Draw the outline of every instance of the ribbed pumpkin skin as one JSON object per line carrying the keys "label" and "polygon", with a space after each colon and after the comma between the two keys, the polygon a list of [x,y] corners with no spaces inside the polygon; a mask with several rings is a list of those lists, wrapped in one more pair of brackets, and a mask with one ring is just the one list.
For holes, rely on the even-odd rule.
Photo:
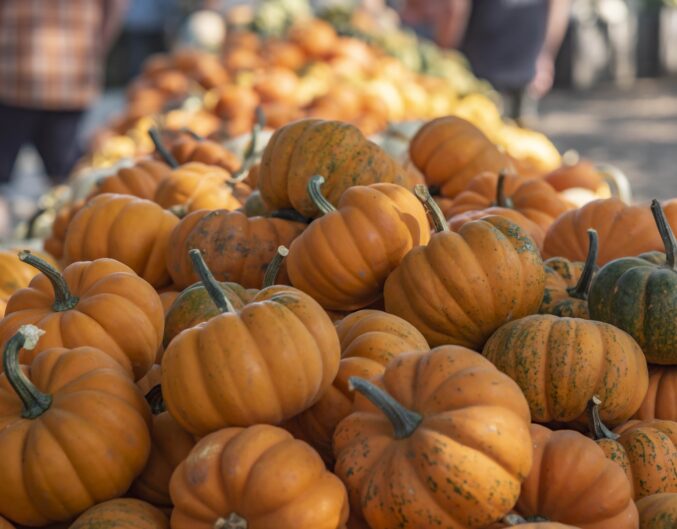
{"label": "ribbed pumpkin skin", "polygon": [[430,229],[424,208],[415,196],[404,187],[392,184],[374,184],[370,186],[355,186],[348,189],[340,198],[337,210],[326,214],[312,222],[304,232],[292,242],[286,264],[291,283],[317,300],[325,309],[347,311],[363,308],[381,297],[384,283],[388,276],[399,264],[408,251],[417,246],[427,244],[430,239]]}
{"label": "ribbed pumpkin skin", "polygon": [[121,498],[99,504],[91,508],[76,519],[68,529],[169,529],[168,519],[160,510],[140,500]]}
{"label": "ribbed pumpkin skin", "polygon": [[294,436],[307,442],[317,450],[326,462],[333,463],[332,437],[338,423],[352,412],[355,393],[348,388],[348,379],[352,376],[370,379],[382,374],[389,361],[403,353],[425,351],[429,350],[426,340],[416,328],[401,318],[381,311],[365,309],[351,314],[336,323],[336,328],[341,345],[341,360],[338,373],[332,384],[315,404],[284,425]]}
{"label": "ribbed pumpkin skin", "polygon": [[673,493],[662,493],[644,497],[637,502],[640,518],[640,529],[674,529],[677,525],[677,494]]}
{"label": "ribbed pumpkin skin", "polygon": [[64,347],[71,348],[86,345],[98,348],[113,358],[138,380],[151,368],[161,343],[164,324],[163,308],[158,295],[148,283],[140,278],[127,266],[111,259],[100,259],[92,262],[77,262],[64,269],[63,275],[73,295],[79,297],[79,303],[72,309],[57,313],[52,308],[55,301],[52,285],[43,274],[37,275],[26,289],[19,290],[9,300],[5,317],[0,322],[0,344],[4,345],[18,330],[21,325],[32,324],[46,331],[33,351],[21,350],[20,363],[30,364],[33,358],[42,350],[54,347]]}
{"label": "ribbed pumpkin skin", "polygon": [[165,256],[170,233],[179,220],[176,216],[150,201],[127,195],[109,194],[101,194],[89,201],[75,216],[70,223],[65,237],[63,262],[67,265],[79,261],[88,261],[107,257],[118,260],[131,268],[140,276],[156,288],[169,284],[170,279],[165,262]]}
{"label": "ribbed pumpkin skin", "polygon": [[[641,206],[629,206],[615,198],[595,200],[580,208],[566,212],[553,223],[546,234],[543,252],[543,258],[564,257],[574,261],[584,261],[587,253],[588,243],[587,229],[594,228],[599,234],[599,251],[597,264],[602,265],[610,261],[621,257],[638,255],[644,252],[664,249],[662,242],[649,208]],[[669,222],[673,229],[677,228],[677,201],[670,201],[663,207]]]}
{"label": "ribbed pumpkin skin", "polygon": [[513,526],[506,525],[502,523],[498,523],[494,525],[488,527],[487,529],[502,529],[512,527],[516,527],[519,529],[581,529],[572,525],[557,523],[559,522],[532,522],[528,523],[520,524]]}
{"label": "ribbed pumpkin skin", "polygon": [[458,346],[446,346],[424,353],[412,353],[399,356],[389,363],[382,377],[374,381],[403,406],[422,415],[423,420],[413,434],[403,440],[396,440],[391,422],[361,395],[356,397],[354,412],[339,424],[333,439],[337,460],[335,471],[347,486],[353,514],[364,518],[373,529],[399,528],[410,529],[428,527],[431,519],[440,527],[484,528],[509,512],[519,495],[520,485],[531,466],[528,405],[516,384],[477,353]]}
{"label": "ribbed pumpkin skin", "polygon": [[345,488],[337,477],[327,471],[320,457],[306,443],[296,440],[285,430],[267,425],[257,425],[246,429],[230,428],[220,430],[201,439],[185,460],[179,466],[172,477],[170,489],[175,508],[171,520],[171,529],[214,529],[216,520],[236,513],[246,520],[248,529],[339,529],[344,527],[348,516],[348,506]]}
{"label": "ribbed pumpkin skin", "polygon": [[44,242],[44,250],[54,257],[55,259],[59,260],[63,257],[64,247],[64,242],[69,224],[73,218],[85,204],[85,200],[79,200],[62,208],[57,213],[52,227],[52,231],[50,235]]}
{"label": "ribbed pumpkin skin", "polygon": [[159,183],[171,174],[171,168],[166,164],[162,162],[154,160],[141,160],[133,166],[120,169],[116,174],[104,178],[98,182],[88,198],[89,199],[95,196],[106,193],[111,193],[135,196],[142,199],[153,200],[157,188]]}
{"label": "ribbed pumpkin skin", "polygon": [[[18,257],[18,251],[8,250],[0,250],[0,318],[4,315],[6,304],[13,293],[20,289],[28,286],[32,278],[39,273],[35,268],[21,261]],[[40,257],[46,260],[55,266],[56,264],[49,256],[43,253],[39,253]]]}
{"label": "ribbed pumpkin skin", "polygon": [[423,174],[428,185],[440,188],[440,195],[447,197],[454,197],[464,190],[472,178],[485,171],[498,172],[511,166],[509,159],[476,127],[464,119],[452,116],[433,119],[422,127],[411,141],[409,151],[412,162]]}
{"label": "ribbed pumpkin skin", "polygon": [[[261,288],[266,268],[276,254],[279,245],[289,246],[294,239],[306,228],[305,224],[276,218],[253,217],[249,218],[239,212],[231,212],[223,210],[210,211],[203,210],[192,213],[182,219],[171,235],[166,256],[168,269],[175,284],[183,289],[198,281],[188,255],[189,250],[197,248],[201,251],[205,261],[217,280],[237,283],[246,288]],[[280,284],[288,280],[284,264],[277,279]]]}
{"label": "ribbed pumpkin skin", "polygon": [[238,157],[226,148],[218,143],[210,140],[200,140],[193,138],[188,135],[185,135],[170,143],[169,150],[179,164],[186,164],[190,162],[199,162],[207,165],[218,166],[232,174],[240,167],[241,163]]}
{"label": "ribbed pumpkin skin", "polygon": [[522,491],[515,510],[524,517],[539,516],[583,529],[636,529],[638,525],[638,513],[632,498],[631,486],[620,466],[606,458],[603,451],[590,439],[577,432],[569,430],[551,431],[542,426],[534,424],[530,429],[534,449],[532,470],[522,486]]}
{"label": "ribbed pumpkin skin", "polygon": [[292,287],[275,286],[263,289],[241,310],[216,316],[204,324],[188,329],[173,339],[165,351],[162,361],[162,389],[167,408],[181,426],[195,435],[204,435],[227,425],[247,426],[260,423],[279,424],[304,410],[314,403],[331,384],[337,373],[340,357],[340,347],[334,326],[328,316],[312,298]]}
{"label": "ribbed pumpkin skin", "polygon": [[610,323],[624,330],[633,336],[641,346],[649,362],[662,365],[677,365],[677,272],[666,266],[656,265],[642,258],[629,257],[615,260],[604,266],[593,280],[590,290],[588,303],[591,318]]}
{"label": "ribbed pumpkin skin", "polygon": [[453,344],[480,349],[492,333],[504,323],[536,312],[543,297],[545,275],[541,258],[533,240],[516,225],[501,217],[488,217],[464,225],[458,233],[443,232],[433,235],[428,245],[412,249],[386,281],[384,295],[386,311],[398,315],[413,324],[424,335],[431,346]]}
{"label": "ribbed pumpkin skin", "polygon": [[161,383],[161,367],[159,363],[152,364],[152,366],[143,378],[140,379],[136,382],[143,395],[147,395],[152,388]]}
{"label": "ribbed pumpkin skin", "polygon": [[281,127],[273,135],[263,153],[259,173],[259,188],[264,201],[269,210],[293,208],[306,217],[316,217],[320,212],[307,195],[307,184],[312,175],[322,175],[326,181],[322,193],[335,206],[344,191],[353,185],[367,185],[380,182],[404,185],[407,180],[406,172],[399,164],[377,145],[366,139],[359,129],[347,123],[314,119],[303,119]]}
{"label": "ribbed pumpkin skin", "polygon": [[519,384],[529,403],[533,421],[544,423],[568,423],[580,420],[585,421],[587,404],[595,394],[601,399],[600,416],[605,423],[617,425],[630,418],[640,406],[648,388],[647,365],[641,349],[629,335],[610,325],[595,321],[546,315],[533,315],[509,323],[498,329],[486,343],[482,354]]}
{"label": "ribbed pumpkin skin", "polygon": [[171,508],[172,504],[169,492],[169,484],[172,474],[176,468],[186,457],[195,444],[194,438],[179,426],[169,413],[165,411],[153,416],[151,430],[151,448],[148,460],[142,472],[136,479],[130,490],[130,495],[150,503],[158,507]]}
{"label": "ribbed pumpkin skin", "polygon": [[639,410],[635,413],[634,418],[644,421],[655,419],[677,421],[677,367],[669,366],[649,366],[649,384],[647,393],[643,402]]}
{"label": "ribbed pumpkin skin", "polygon": [[544,297],[538,313],[560,316],[588,319],[590,318],[587,300],[572,297],[567,290],[576,286],[584,269],[585,263],[581,262],[572,262],[565,258],[550,258],[544,262],[546,276]]}
{"label": "ribbed pumpkin skin", "polygon": [[51,407],[36,419],[21,418],[22,405],[4,374],[0,377],[0,449],[4,456],[0,464],[0,513],[17,522],[33,526],[68,520],[96,503],[122,495],[145,464],[150,448],[149,422],[150,416],[147,405],[138,389],[125,371],[109,356],[89,346],[69,350],[54,348],[42,352],[33,361],[29,369],[29,378],[40,391],[53,396]]}

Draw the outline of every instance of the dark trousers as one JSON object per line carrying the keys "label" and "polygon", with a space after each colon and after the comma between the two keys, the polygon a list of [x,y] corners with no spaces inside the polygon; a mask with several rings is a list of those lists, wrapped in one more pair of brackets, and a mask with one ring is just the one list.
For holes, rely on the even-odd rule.
{"label": "dark trousers", "polygon": [[17,155],[24,144],[32,144],[41,156],[47,174],[53,183],[62,183],[68,176],[80,154],[76,139],[77,130],[84,110],[63,111],[34,109],[15,107],[0,103],[0,185],[9,183]]}

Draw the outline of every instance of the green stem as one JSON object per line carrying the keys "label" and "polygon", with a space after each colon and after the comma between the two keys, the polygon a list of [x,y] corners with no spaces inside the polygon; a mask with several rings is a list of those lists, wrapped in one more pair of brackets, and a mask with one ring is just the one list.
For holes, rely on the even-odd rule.
{"label": "green stem", "polygon": [[255,112],[256,120],[252,127],[250,141],[244,153],[242,165],[233,175],[229,182],[230,186],[242,181],[246,178],[249,170],[256,160],[256,148],[258,141],[258,137],[265,125],[265,115],[261,107],[257,105]]}
{"label": "green stem", "polygon": [[275,285],[283,262],[290,251],[285,246],[281,245],[278,247],[275,255],[269,264],[264,275],[263,284],[263,288]]}
{"label": "green stem", "polygon": [[320,175],[314,175],[309,179],[307,186],[307,191],[310,198],[313,203],[320,211],[324,215],[337,210],[325,197],[321,192],[321,188],[325,181],[324,177]]}
{"label": "green stem", "polygon": [[651,205],[651,209],[659,232],[665,248],[666,260],[666,266],[671,269],[677,271],[677,240],[672,229],[665,216],[665,214],[658,200],[654,199]]}
{"label": "green stem", "polygon": [[407,409],[398,402],[381,388],[366,380],[358,377],[349,377],[349,389],[357,391],[363,395],[369,400],[386,416],[393,426],[395,439],[403,439],[412,435],[416,430],[424,418],[418,413]]}
{"label": "green stem", "polygon": [[432,197],[427,187],[423,184],[417,184],[414,189],[414,192],[416,196],[421,202],[432,220],[436,232],[444,232],[449,230],[445,217],[438,205]]}
{"label": "green stem", "polygon": [[179,132],[184,132],[190,136],[195,140],[199,142],[201,142],[205,140],[205,138],[194,131],[188,127],[181,127]]}
{"label": "green stem", "polygon": [[205,289],[214,303],[221,312],[230,312],[234,314],[235,310],[232,304],[219,285],[205,262],[199,249],[191,249],[189,253],[194,269]]}
{"label": "green stem", "polygon": [[55,301],[52,307],[55,312],[62,312],[72,309],[79,303],[79,298],[71,293],[65,279],[58,270],[42,259],[25,250],[18,253],[19,259],[40,271],[46,276],[52,285],[54,292]]}
{"label": "green stem", "polygon": [[23,325],[13,337],[8,341],[4,351],[3,360],[4,373],[8,381],[23,404],[22,411],[22,417],[26,419],[34,419],[40,416],[50,408],[52,401],[51,395],[43,393],[29,380],[20,368],[19,359],[19,353],[22,348],[33,351],[40,337],[45,332],[32,325]]}
{"label": "green stem", "polygon": [[588,296],[588,292],[594,275],[598,252],[598,235],[596,230],[592,228],[587,230],[589,242],[588,252],[583,270],[576,285],[572,288],[567,289],[568,294],[576,299],[586,300]]}
{"label": "green stem", "polygon": [[499,172],[498,176],[496,192],[496,201],[495,206],[503,208],[514,208],[514,203],[510,198],[506,196],[505,191],[505,182],[507,175],[507,170],[504,169]]}
{"label": "green stem", "polygon": [[248,529],[248,523],[246,519],[237,514],[233,512],[225,518],[218,518],[213,527],[215,529]]}
{"label": "green stem", "polygon": [[163,397],[162,391],[161,384],[158,384],[151,388],[145,396],[145,398],[149,405],[153,414],[156,415],[166,411],[166,406]]}
{"label": "green stem", "polygon": [[599,397],[595,395],[588,403],[587,408],[587,412],[590,429],[594,436],[595,440],[605,439],[616,440],[621,436],[608,429],[601,419],[599,410],[601,403],[601,401]]}
{"label": "green stem", "polygon": [[154,127],[151,127],[148,132],[151,139],[157,151],[165,162],[173,169],[179,168],[179,164],[163,143],[158,130]]}
{"label": "green stem", "polygon": [[284,208],[282,209],[276,210],[270,213],[270,218],[273,218],[308,224],[313,220],[300,214],[299,212],[292,208]]}

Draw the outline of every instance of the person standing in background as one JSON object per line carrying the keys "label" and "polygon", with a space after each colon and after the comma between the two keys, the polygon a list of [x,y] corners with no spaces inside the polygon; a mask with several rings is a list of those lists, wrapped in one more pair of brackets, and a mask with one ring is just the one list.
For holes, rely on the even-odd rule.
{"label": "person standing in background", "polygon": [[569,23],[571,0],[407,0],[402,11],[403,20],[419,30],[423,28],[424,32],[442,47],[458,49],[466,55],[475,75],[488,81],[504,96],[505,115],[519,121],[530,118],[530,114],[535,114],[536,102],[552,88],[554,77],[554,63]]}
{"label": "person standing in background", "polygon": [[39,153],[51,182],[57,184],[65,180],[79,156],[76,133],[83,114],[99,95],[101,90],[105,55],[117,35],[129,0],[0,0],[0,194],[5,195],[20,148],[25,144],[32,144]]}

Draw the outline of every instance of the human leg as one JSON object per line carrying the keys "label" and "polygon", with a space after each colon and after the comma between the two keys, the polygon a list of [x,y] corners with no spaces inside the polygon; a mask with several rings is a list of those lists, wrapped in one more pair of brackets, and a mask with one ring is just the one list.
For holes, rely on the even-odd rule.
{"label": "human leg", "polygon": [[34,135],[33,142],[44,163],[47,174],[51,181],[56,184],[61,183],[67,178],[81,153],[77,140],[77,132],[84,110],[66,111],[45,111],[41,113],[39,125]]}
{"label": "human leg", "polygon": [[38,122],[40,111],[32,109],[16,107],[0,103],[0,186],[4,187],[9,184],[18,153],[23,145],[32,141],[33,134]]}

